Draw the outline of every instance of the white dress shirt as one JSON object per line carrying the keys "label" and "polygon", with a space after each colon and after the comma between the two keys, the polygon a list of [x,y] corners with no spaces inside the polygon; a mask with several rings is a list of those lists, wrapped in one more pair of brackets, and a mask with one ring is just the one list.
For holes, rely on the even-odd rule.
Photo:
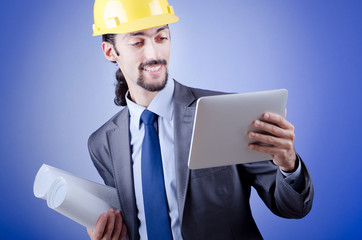
{"label": "white dress shirt", "polygon": [[[173,78],[169,78],[164,89],[159,92],[154,98],[147,109],[152,112],[158,115],[158,133],[160,144],[163,168],[165,187],[166,192],[173,239],[182,240],[181,236],[176,189],[176,179],[175,166],[174,145],[173,122],[173,104],[174,82]],[[127,92],[126,99],[130,114],[130,126],[131,142],[134,184],[135,193],[138,212],[138,218],[140,222],[139,232],[141,239],[148,239],[147,234],[145,217],[143,199],[141,169],[141,165],[142,143],[144,135],[144,126],[140,122],[140,117],[145,108],[145,107],[138,105],[130,100]]]}

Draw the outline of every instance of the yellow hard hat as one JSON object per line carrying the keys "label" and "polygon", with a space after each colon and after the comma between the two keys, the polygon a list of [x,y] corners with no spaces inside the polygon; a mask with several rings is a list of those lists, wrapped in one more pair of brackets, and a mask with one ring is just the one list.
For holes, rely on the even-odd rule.
{"label": "yellow hard hat", "polygon": [[93,36],[96,36],[106,34],[127,33],[146,29],[164,25],[178,21],[179,19],[174,13],[173,7],[169,5],[167,0],[95,0],[94,9],[94,13]]}

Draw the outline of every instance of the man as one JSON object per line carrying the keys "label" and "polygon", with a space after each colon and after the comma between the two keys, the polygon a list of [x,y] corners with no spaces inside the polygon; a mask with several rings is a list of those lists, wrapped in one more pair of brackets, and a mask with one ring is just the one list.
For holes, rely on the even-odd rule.
{"label": "man", "polygon": [[96,0],[95,5],[95,16],[94,35],[103,35],[102,50],[107,60],[117,63],[120,69],[117,73],[116,105],[126,105],[122,110],[95,132],[89,139],[89,151],[94,164],[106,184],[117,188],[121,207],[120,211],[111,209],[100,217],[94,230],[88,230],[91,239],[123,239],[127,236],[131,239],[257,239],[262,238],[252,217],[249,202],[251,186],[255,188],[262,199],[272,212],[286,218],[302,218],[310,211],[313,198],[313,187],[307,168],[294,150],[294,126],[283,117],[272,113],[264,113],[264,121],[256,120],[252,123],[259,129],[268,132],[268,135],[252,132],[247,135],[255,141],[272,145],[264,146],[257,144],[249,144],[250,149],[273,155],[272,161],[196,170],[188,170],[187,163],[196,101],[200,96],[215,95],[220,93],[186,87],[176,81],[168,78],[167,68],[170,54],[170,31],[167,25],[178,20],[166,0],[153,1],[145,0]]}

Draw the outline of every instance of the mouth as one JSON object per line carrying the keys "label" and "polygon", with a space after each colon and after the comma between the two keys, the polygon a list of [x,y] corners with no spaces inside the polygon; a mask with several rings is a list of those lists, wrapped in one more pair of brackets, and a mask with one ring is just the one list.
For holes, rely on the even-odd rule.
{"label": "mouth", "polygon": [[161,76],[163,71],[163,65],[161,64],[157,65],[148,65],[142,68],[142,71],[147,75],[153,78],[157,78]]}
{"label": "mouth", "polygon": [[163,65],[150,65],[143,67],[142,70],[149,72],[155,73],[160,71],[162,66]]}

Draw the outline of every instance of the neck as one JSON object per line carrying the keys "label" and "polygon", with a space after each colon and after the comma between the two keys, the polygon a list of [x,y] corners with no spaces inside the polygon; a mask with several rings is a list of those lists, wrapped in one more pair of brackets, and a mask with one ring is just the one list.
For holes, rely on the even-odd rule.
{"label": "neck", "polygon": [[147,108],[150,104],[156,95],[157,95],[158,91],[156,92],[151,92],[142,88],[137,85],[138,86],[133,87],[129,86],[129,90],[130,96],[132,101],[139,105],[143,106]]}

